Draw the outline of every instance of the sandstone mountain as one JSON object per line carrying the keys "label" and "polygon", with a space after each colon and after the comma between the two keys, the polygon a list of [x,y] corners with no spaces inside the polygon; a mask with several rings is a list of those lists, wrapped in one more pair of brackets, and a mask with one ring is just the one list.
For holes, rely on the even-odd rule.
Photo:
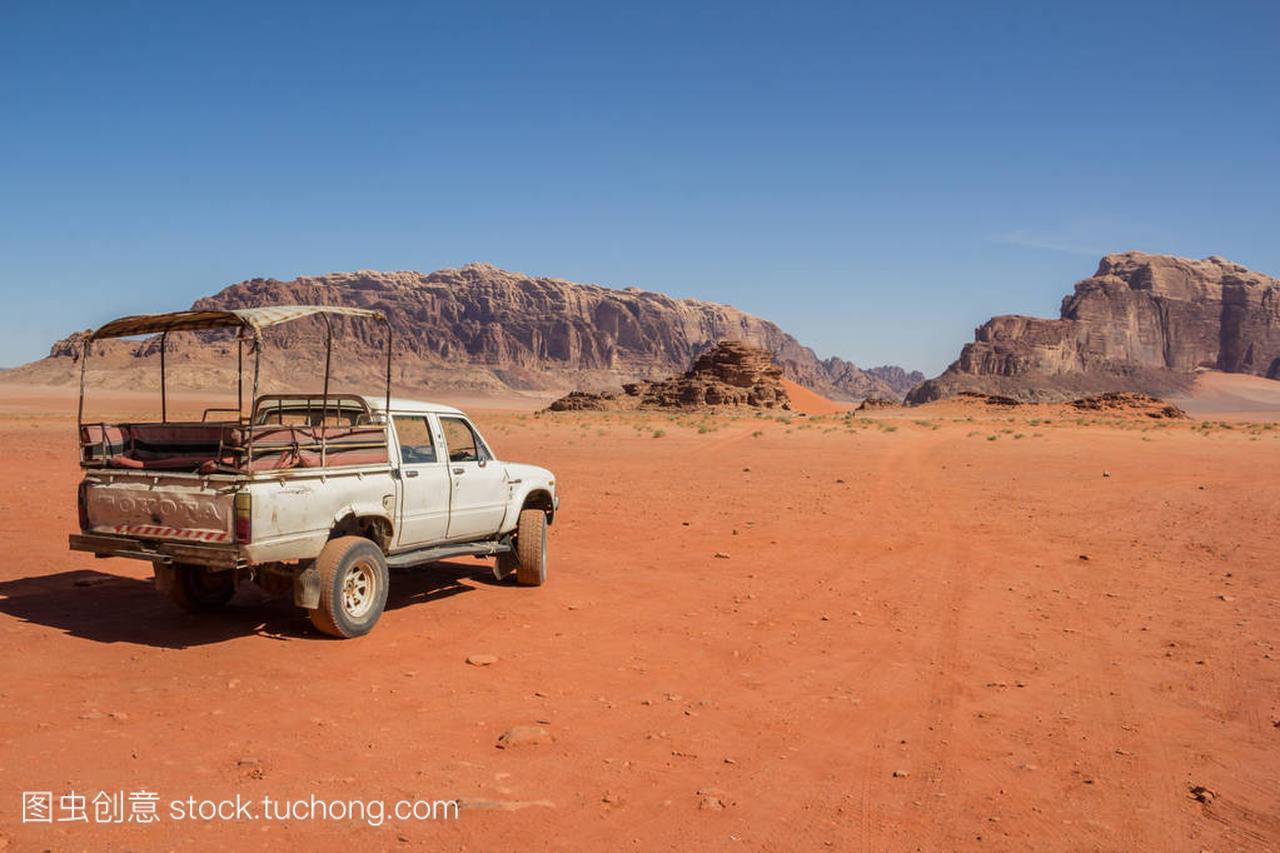
{"label": "sandstone mountain", "polygon": [[[912,384],[912,375],[894,366],[865,371],[839,358],[822,360],[773,323],[728,306],[628,288],[623,290],[508,272],[482,263],[432,273],[359,271],[281,281],[261,278],[238,283],[194,303],[194,308],[232,308],[289,303],[333,304],[383,309],[393,323],[397,385],[472,390],[602,388],[684,372],[699,354],[721,339],[744,341],[767,349],[789,378],[833,398],[856,399],[870,395],[902,397]],[[323,351],[321,322],[309,319],[273,329],[263,359],[266,378],[304,383],[299,373],[317,365],[313,359]],[[214,381],[234,383],[234,349],[196,347],[187,335],[176,335],[170,340],[170,372],[175,387],[207,385]],[[340,379],[366,376],[375,368],[384,333],[379,324],[335,320],[335,373]],[[92,364],[108,368],[106,381],[120,384],[153,383],[158,372],[155,340],[141,342],[110,342],[97,346]],[[75,335],[54,344],[49,358],[15,370],[12,378],[19,381],[72,382],[80,337]]]}
{"label": "sandstone mountain", "polygon": [[1216,256],[1201,260],[1131,252],[1104,256],[1093,276],[1080,281],[1062,303],[1060,320],[1008,315],[993,318],[975,331],[975,338],[944,373],[913,388],[907,402],[922,403],[969,391],[1003,395],[1024,400],[1055,401],[1114,391],[1132,391],[1160,395],[1187,388],[1200,368],[1280,379],[1280,281]]}
{"label": "sandstone mountain", "polygon": [[[884,365],[865,369],[865,373],[882,381],[896,391],[901,388],[903,391],[896,396],[901,397],[912,388],[926,379],[925,375],[917,370],[908,371],[897,365]],[[832,358],[825,361],[832,373],[833,381],[837,381],[842,372],[836,369],[836,363],[847,366],[857,371],[856,366],[836,358]]]}

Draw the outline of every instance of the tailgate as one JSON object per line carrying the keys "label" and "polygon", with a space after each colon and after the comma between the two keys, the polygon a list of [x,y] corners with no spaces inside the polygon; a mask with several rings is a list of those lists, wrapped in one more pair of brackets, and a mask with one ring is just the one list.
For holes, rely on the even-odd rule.
{"label": "tailgate", "polygon": [[205,480],[186,477],[124,473],[86,479],[82,485],[89,524],[88,531],[176,541],[228,544],[233,543],[233,488],[219,489],[207,486]]}

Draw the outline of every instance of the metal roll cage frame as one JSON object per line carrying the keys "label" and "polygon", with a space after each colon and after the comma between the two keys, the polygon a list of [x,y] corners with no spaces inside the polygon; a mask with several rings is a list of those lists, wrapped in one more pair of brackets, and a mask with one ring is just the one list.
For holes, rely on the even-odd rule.
{"label": "metal roll cage frame", "polygon": [[[258,398],[263,328],[318,314],[325,324],[325,363],[321,420],[322,426],[328,416],[333,334],[331,315],[357,316],[381,321],[386,328],[385,417],[389,419],[391,395],[393,330],[387,316],[380,311],[332,306],[289,305],[222,311],[192,311],[124,317],[100,327],[85,338],[81,355],[77,420],[77,435],[82,437],[87,365],[94,340],[160,333],[160,386],[162,423],[167,423],[166,351],[168,334],[175,330],[190,331],[236,328],[237,358],[237,421],[244,417],[244,347],[247,340],[251,343],[254,356],[250,418],[253,414],[252,405]],[[253,432],[249,429],[248,459],[253,460]],[[204,410],[206,415],[217,408]],[[324,438],[322,433],[322,456]]]}

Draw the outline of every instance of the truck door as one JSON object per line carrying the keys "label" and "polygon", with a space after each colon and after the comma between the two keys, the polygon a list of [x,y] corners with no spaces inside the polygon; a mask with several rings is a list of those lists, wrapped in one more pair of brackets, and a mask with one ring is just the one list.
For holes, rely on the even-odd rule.
{"label": "truck door", "polygon": [[446,539],[448,529],[452,483],[449,467],[442,451],[438,451],[427,415],[393,415],[393,421],[400,455],[397,547],[404,547],[430,544]]}
{"label": "truck door", "polygon": [[448,463],[452,481],[448,535],[451,540],[462,540],[493,537],[501,525],[505,514],[509,489],[502,466],[494,462],[492,455],[478,434],[467,420],[458,416],[439,415],[448,454]]}

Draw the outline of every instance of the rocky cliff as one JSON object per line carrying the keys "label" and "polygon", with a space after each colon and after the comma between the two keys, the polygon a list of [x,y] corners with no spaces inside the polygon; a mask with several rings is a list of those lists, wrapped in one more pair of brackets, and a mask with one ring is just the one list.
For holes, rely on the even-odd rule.
{"label": "rocky cliff", "polygon": [[[288,280],[251,279],[196,302],[194,308],[231,308],[288,303],[334,304],[382,309],[393,323],[398,383],[412,386],[493,389],[600,388],[682,372],[702,352],[721,339],[744,341],[767,349],[791,379],[834,398],[851,399],[872,395],[901,397],[910,386],[899,367],[877,376],[841,359],[822,360],[773,323],[728,306],[628,288],[623,290],[508,272],[482,263],[432,273],[359,271]],[[315,364],[307,361],[323,351],[321,322],[306,320],[272,329],[263,364],[269,378],[292,378]],[[383,333],[380,324],[335,320],[337,375],[362,375],[375,364]],[[179,334],[170,342],[176,387],[198,385],[213,377],[226,380],[225,349],[207,352]],[[115,342],[101,348],[106,362],[124,383],[131,372],[150,381],[156,372],[154,342]],[[69,381],[78,341],[74,335],[53,345],[49,359],[18,369],[25,381]]]}
{"label": "rocky cliff", "polygon": [[907,397],[909,403],[921,403],[967,391],[1000,394],[1026,400],[1059,400],[1112,391],[1133,391],[1160,395],[1188,387],[1197,369],[1208,368],[1280,379],[1280,281],[1216,256],[1201,260],[1132,252],[1104,256],[1094,275],[1075,284],[1074,292],[1063,300],[1060,320],[1016,316],[996,316],[975,331],[975,341],[964,346],[958,359],[941,375],[915,387]]}

